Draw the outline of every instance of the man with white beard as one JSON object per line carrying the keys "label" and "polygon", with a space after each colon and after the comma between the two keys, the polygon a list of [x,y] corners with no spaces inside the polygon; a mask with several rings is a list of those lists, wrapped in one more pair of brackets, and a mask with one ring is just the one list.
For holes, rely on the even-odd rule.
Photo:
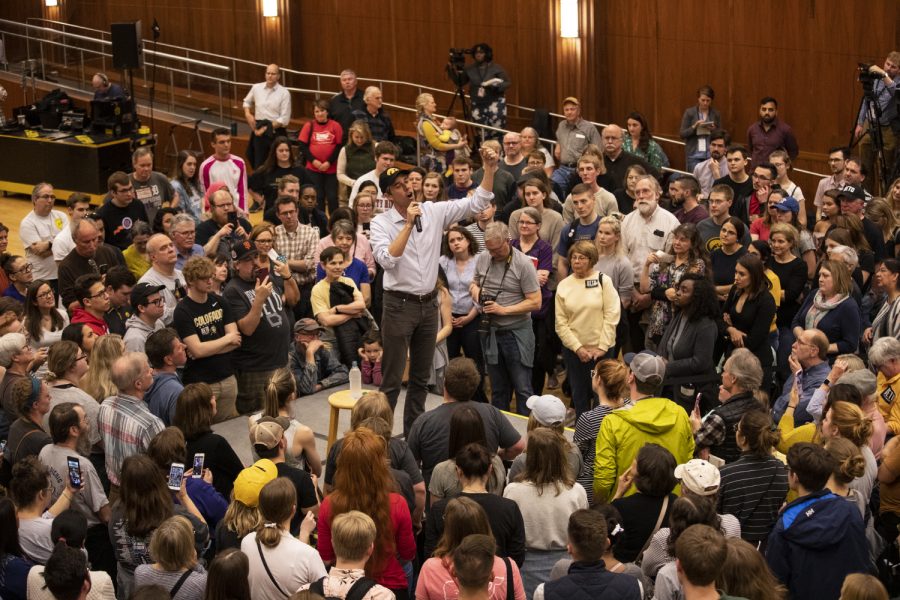
{"label": "man with white beard", "polygon": [[633,267],[635,288],[628,314],[632,353],[644,349],[643,335],[640,321],[642,312],[650,306],[651,300],[650,295],[639,293],[639,282],[643,265],[650,253],[665,250],[672,232],[680,223],[674,215],[658,205],[662,190],[657,180],[649,175],[644,175],[637,180],[634,191],[634,210],[623,218],[621,229],[621,238],[624,250]]}

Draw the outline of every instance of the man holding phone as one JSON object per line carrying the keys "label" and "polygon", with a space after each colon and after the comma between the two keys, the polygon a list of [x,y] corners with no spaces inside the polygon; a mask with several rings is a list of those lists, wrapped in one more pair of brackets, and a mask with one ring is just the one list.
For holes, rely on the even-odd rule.
{"label": "man holding phone", "polygon": [[223,183],[214,183],[212,188],[208,192],[210,218],[200,223],[196,228],[195,243],[203,246],[205,256],[214,257],[221,254],[227,256],[230,252],[230,247],[235,241],[248,239],[252,226],[248,221],[238,215],[232,194]]}
{"label": "man holding phone", "polygon": [[107,527],[111,514],[110,503],[105,493],[96,469],[92,463],[79,452],[79,447],[86,441],[89,425],[83,407],[73,402],[63,402],[52,409],[49,415],[49,431],[54,444],[44,446],[38,457],[41,463],[48,467],[50,476],[51,504],[70,489],[78,489],[71,499],[70,507],[84,515],[87,521],[88,532],[84,542],[95,570],[107,570],[116,566],[115,557],[109,540]]}
{"label": "man holding phone", "polygon": [[238,412],[245,414],[259,410],[266,383],[274,371],[287,365],[291,334],[291,326],[285,294],[299,299],[299,291],[287,264],[270,260],[271,270],[260,280],[256,260],[258,251],[251,241],[239,241],[232,246],[231,257],[234,264],[235,275],[224,289],[223,298],[230,308],[241,334],[241,345],[234,351],[234,363],[237,368],[237,380],[238,390],[236,404]]}

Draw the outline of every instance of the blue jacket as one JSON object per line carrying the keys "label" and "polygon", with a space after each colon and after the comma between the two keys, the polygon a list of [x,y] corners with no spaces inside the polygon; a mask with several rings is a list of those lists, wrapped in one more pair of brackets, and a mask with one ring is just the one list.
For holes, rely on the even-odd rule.
{"label": "blue jacket", "polygon": [[145,394],[144,400],[147,404],[150,412],[162,420],[167,427],[171,425],[174,418],[177,399],[184,387],[176,373],[158,372],[153,375],[153,382]]}
{"label": "blue jacket", "polygon": [[608,572],[602,560],[597,562],[573,562],[569,568],[568,575],[557,580],[545,583],[543,591],[545,600],[602,600],[606,599],[627,600],[640,600],[642,596],[641,586],[636,578],[629,575]]}
{"label": "blue jacket", "polygon": [[766,559],[774,575],[789,588],[790,597],[794,600],[838,599],[843,581],[849,573],[869,573],[870,564],[863,520],[856,505],[825,489],[800,498],[788,504],[777,521],[769,538]]}
{"label": "blue jacket", "polygon": [[[825,334],[829,342],[837,344],[838,350],[837,354],[852,353],[856,351],[862,332],[859,304],[851,296],[827,313],[817,324],[817,328]],[[795,316],[790,326],[806,329],[805,321],[816,294],[816,290],[812,290],[807,296],[802,306]],[[833,362],[835,355],[831,355],[828,362]]]}
{"label": "blue jacket", "polygon": [[[794,412],[794,419],[795,427],[814,421],[813,416],[807,412],[807,406],[815,390],[819,388],[830,372],[831,366],[825,361],[802,371],[802,384],[799,393],[799,403]],[[773,418],[775,423],[779,422],[785,411],[790,399],[790,393],[794,383],[795,376],[793,372],[785,383],[781,394],[776,401],[773,410]]]}

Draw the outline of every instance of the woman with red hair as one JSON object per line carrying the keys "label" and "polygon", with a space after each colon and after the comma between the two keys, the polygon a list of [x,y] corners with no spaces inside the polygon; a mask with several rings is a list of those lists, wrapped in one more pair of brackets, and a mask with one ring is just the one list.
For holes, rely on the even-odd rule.
{"label": "woman with red hair", "polygon": [[343,439],[343,445],[337,460],[340,465],[334,480],[335,490],[323,501],[319,510],[318,529],[318,551],[326,565],[335,563],[335,554],[332,546],[330,525],[335,516],[354,510],[367,514],[375,521],[377,533],[373,553],[366,565],[366,575],[393,592],[398,600],[407,600],[409,596],[407,576],[401,563],[411,561],[415,555],[416,549],[409,509],[403,496],[392,492],[394,485],[389,466],[385,440],[363,426],[349,433]]}

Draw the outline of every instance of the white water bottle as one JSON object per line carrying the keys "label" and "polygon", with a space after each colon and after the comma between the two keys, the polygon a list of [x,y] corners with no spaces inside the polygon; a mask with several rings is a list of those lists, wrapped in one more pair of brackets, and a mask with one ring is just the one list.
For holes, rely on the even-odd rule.
{"label": "white water bottle", "polygon": [[360,398],[362,394],[361,372],[357,365],[358,364],[354,361],[349,373],[350,391],[351,397],[355,400]]}

